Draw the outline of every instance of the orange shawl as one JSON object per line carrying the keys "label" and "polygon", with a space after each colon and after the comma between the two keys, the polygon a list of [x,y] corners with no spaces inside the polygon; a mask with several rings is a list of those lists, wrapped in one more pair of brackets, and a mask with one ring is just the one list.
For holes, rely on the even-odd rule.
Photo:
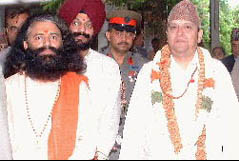
{"label": "orange shawl", "polygon": [[75,147],[76,137],[78,122],[78,115],[80,83],[83,81],[87,83],[88,81],[86,77],[71,72],[63,76],[61,82],[61,88],[59,98],[53,110],[52,117],[52,128],[49,136],[48,145],[48,159],[51,160],[66,160],[70,158],[73,153]]}

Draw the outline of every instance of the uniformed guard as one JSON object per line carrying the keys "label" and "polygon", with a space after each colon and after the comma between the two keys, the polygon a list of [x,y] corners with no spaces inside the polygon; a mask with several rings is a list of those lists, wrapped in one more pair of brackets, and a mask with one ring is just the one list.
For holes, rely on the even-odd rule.
{"label": "uniformed guard", "polygon": [[136,36],[136,29],[140,26],[142,18],[141,15],[136,12],[127,10],[117,10],[107,14],[107,18],[109,22],[109,27],[107,33],[106,31],[106,36],[108,40],[109,44],[109,48],[105,50],[104,54],[105,54],[113,58],[119,65],[121,73],[122,81],[121,98],[122,110],[121,119],[118,138],[116,140],[116,144],[110,156],[110,159],[118,159],[122,137],[123,137],[123,129],[128,106],[133,89],[139,72],[142,67],[148,60],[145,58],[143,58],[139,53],[129,52],[133,45],[133,42]]}

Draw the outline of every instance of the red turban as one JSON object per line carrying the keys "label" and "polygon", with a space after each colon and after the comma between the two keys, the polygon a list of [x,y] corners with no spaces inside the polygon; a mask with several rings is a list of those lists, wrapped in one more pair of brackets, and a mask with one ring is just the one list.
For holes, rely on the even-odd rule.
{"label": "red turban", "polygon": [[59,11],[59,16],[64,19],[67,23],[69,26],[72,22],[81,11],[82,11],[87,14],[92,22],[94,30],[94,33],[97,34],[99,33],[104,23],[106,16],[105,10],[105,6],[102,1],[103,0],[66,0],[62,6]]}

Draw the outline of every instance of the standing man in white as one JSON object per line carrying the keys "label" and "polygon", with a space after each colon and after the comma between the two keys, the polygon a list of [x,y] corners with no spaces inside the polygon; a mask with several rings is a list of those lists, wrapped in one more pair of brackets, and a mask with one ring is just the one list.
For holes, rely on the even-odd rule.
{"label": "standing man in white", "polygon": [[201,24],[196,7],[188,0],[183,0],[173,8],[169,16],[167,30],[168,44],[160,51],[156,55],[153,61],[145,65],[139,74],[130,104],[124,132],[124,137],[120,157],[120,159],[145,159],[182,160],[230,159],[239,159],[238,149],[239,141],[239,129],[238,125],[239,119],[239,104],[228,72],[222,63],[212,58],[207,50],[197,46],[201,41],[203,32],[200,28]]}
{"label": "standing man in white", "polygon": [[11,149],[9,137],[8,128],[7,115],[6,98],[4,82],[4,79],[2,73],[2,66],[0,66],[0,160],[8,160],[12,159],[11,153]]}
{"label": "standing man in white", "polygon": [[69,27],[71,32],[73,33],[78,46],[77,46],[80,52],[74,56],[82,55],[85,59],[86,64],[87,68],[85,75],[89,78],[89,83],[91,98],[95,108],[94,111],[97,115],[98,125],[97,153],[98,159],[108,159],[109,154],[115,142],[119,126],[120,115],[121,111],[120,104],[120,90],[121,78],[118,64],[112,59],[90,48],[93,40],[100,31],[105,20],[106,15],[105,11],[105,7],[101,0],[66,0],[59,12],[60,17],[62,17],[67,23]]}
{"label": "standing man in white", "polygon": [[87,79],[83,74],[85,69],[85,65],[83,61],[83,57],[79,58],[77,64],[74,64],[74,60],[72,56],[76,51],[74,40],[65,23],[56,16],[45,14],[31,16],[22,27],[7,60],[8,64],[12,64],[17,73],[6,79],[5,84],[6,84],[7,102],[9,130],[12,149],[13,160],[77,160],[90,160],[95,157],[96,147],[95,135],[96,131],[95,116],[92,112],[92,105],[90,101],[88,84]]}

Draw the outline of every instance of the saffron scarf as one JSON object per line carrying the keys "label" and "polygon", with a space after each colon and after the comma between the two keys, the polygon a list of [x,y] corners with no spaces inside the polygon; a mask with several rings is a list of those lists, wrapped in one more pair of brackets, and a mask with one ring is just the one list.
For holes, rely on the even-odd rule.
{"label": "saffron scarf", "polygon": [[[68,160],[73,153],[75,147],[78,122],[78,115],[79,101],[80,103],[79,97],[80,85],[83,81],[87,83],[88,79],[85,77],[72,72],[71,72],[63,76],[61,82],[61,88],[59,98],[53,110],[52,115],[52,128],[49,136],[48,145],[48,160]],[[85,106],[81,108],[86,108]]]}

